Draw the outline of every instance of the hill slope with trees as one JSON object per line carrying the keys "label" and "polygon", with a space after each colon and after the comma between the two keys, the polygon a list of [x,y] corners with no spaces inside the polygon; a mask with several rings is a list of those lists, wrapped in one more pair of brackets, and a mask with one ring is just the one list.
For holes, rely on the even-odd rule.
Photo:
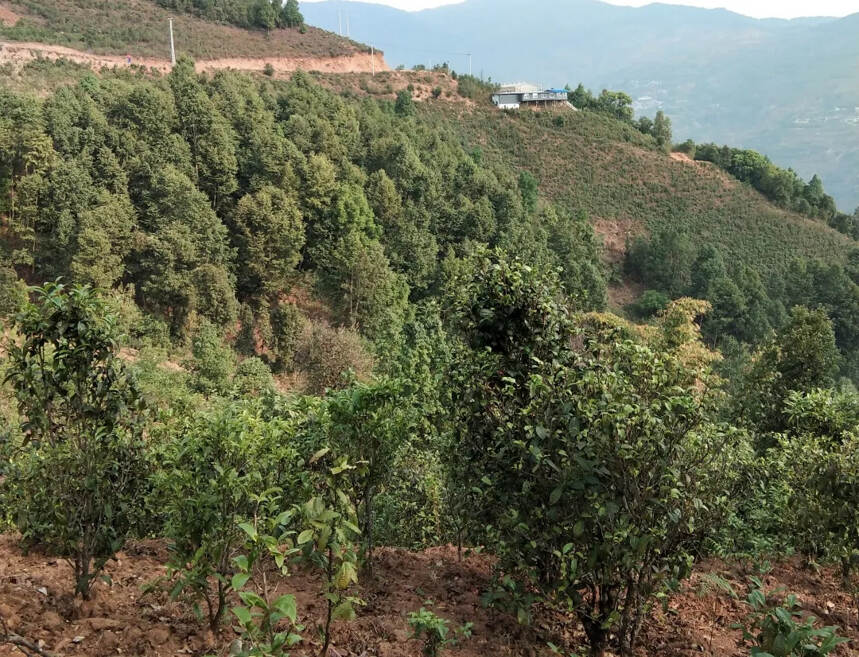
{"label": "hill slope with trees", "polygon": [[622,89],[634,97],[638,111],[651,115],[660,108],[673,118],[676,137],[760,150],[782,167],[793,167],[807,180],[817,173],[826,181],[842,210],[852,212],[859,204],[859,138],[857,132],[859,85],[855,63],[859,57],[859,13],[842,19],[757,20],[731,12],[655,3],[640,7],[618,6],[596,0],[535,0],[525,12],[516,0],[471,0],[420,12],[407,12],[371,3],[352,2],[342,8],[338,2],[307,3],[305,14],[310,23],[330,30],[337,27],[338,10],[349,11],[352,36],[384,49],[392,66],[447,61],[460,70],[466,70],[471,52],[474,72],[501,82],[524,80],[556,86],[581,82],[594,89]]}
{"label": "hill slope with trees", "polygon": [[175,0],[120,0],[108,3],[93,3],[86,0],[57,0],[47,3],[36,0],[4,0],[0,4],[10,17],[0,23],[0,40],[54,44],[102,54],[170,59],[168,20],[173,18],[176,50],[200,59],[251,57],[337,57],[370,51],[363,45],[321,29],[304,25],[300,11],[291,5],[278,12],[272,2],[254,2],[247,0],[199,4],[208,10],[197,9],[197,3]]}
{"label": "hill slope with trees", "polygon": [[[490,84],[446,70],[350,76],[298,72],[287,80],[229,71],[201,75],[184,55],[167,75],[140,68],[94,70],[71,63],[38,60],[0,74],[0,526],[6,574],[0,582],[0,650],[96,656],[170,651],[250,657],[446,654],[620,655],[663,654],[846,656],[859,633],[855,612],[859,543],[859,249],[820,216],[829,206],[820,184],[804,183],[775,206],[756,173],[779,174],[743,151],[719,165],[671,154],[668,117],[634,121],[623,93],[609,93],[583,110],[505,113],[489,106]],[[625,279],[647,289],[636,304],[607,313],[609,287]],[[776,589],[775,574],[818,596],[799,600]],[[615,240],[608,259],[598,233]],[[793,563],[815,568],[792,578]]]}

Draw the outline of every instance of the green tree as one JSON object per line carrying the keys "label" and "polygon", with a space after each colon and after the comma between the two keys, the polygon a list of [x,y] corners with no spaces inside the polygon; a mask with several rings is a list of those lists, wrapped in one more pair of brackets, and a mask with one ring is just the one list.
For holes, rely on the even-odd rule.
{"label": "green tree", "polygon": [[401,276],[391,271],[380,243],[352,229],[338,240],[327,264],[319,273],[320,290],[330,299],[339,320],[344,324],[358,329],[365,335],[373,339],[388,335],[396,335],[402,325],[408,299],[408,287]]}
{"label": "green tree", "polygon": [[37,289],[35,303],[27,303],[13,321],[22,339],[8,341],[9,367],[6,380],[12,383],[22,418],[26,450],[13,464],[9,485],[18,527],[26,539],[43,544],[73,565],[76,593],[88,599],[95,579],[131,533],[140,514],[146,476],[141,407],[136,385],[117,356],[116,320],[90,288],[49,284]]}
{"label": "green tree", "polygon": [[832,386],[838,368],[839,357],[832,325],[825,312],[797,306],[793,308],[788,323],[762,346],[745,378],[742,391],[736,398],[738,420],[756,428],[762,432],[776,433],[785,430],[786,420],[783,411],[785,402],[791,392],[803,392]]}
{"label": "green tree", "polygon": [[698,254],[691,268],[689,294],[695,298],[704,299],[709,299],[710,289],[714,282],[727,276],[727,271],[722,254],[717,248],[709,244],[705,244],[699,249]]}
{"label": "green tree", "polygon": [[235,367],[235,358],[233,352],[225,345],[219,332],[215,326],[209,323],[203,323],[192,342],[192,357],[186,365],[192,375],[192,383],[195,388],[208,396],[214,394],[222,394],[226,392]]}
{"label": "green tree", "polygon": [[696,256],[694,246],[688,235],[672,227],[665,227],[655,231],[650,239],[639,237],[629,247],[626,264],[630,273],[639,277],[646,284],[657,290],[661,290],[676,298],[685,293],[689,286],[692,266]]}
{"label": "green tree", "polygon": [[407,90],[403,90],[398,92],[395,104],[395,111],[399,116],[406,117],[414,115],[415,111],[415,106],[411,92]]}
{"label": "green tree", "polygon": [[661,109],[655,116],[652,130],[652,134],[661,148],[667,151],[672,147],[672,130],[671,121]]}
{"label": "green tree", "polygon": [[456,475],[470,492],[467,504],[486,541],[499,557],[501,570],[520,577],[500,598],[527,620],[533,593],[559,608],[575,610],[584,626],[593,656],[603,656],[613,635],[621,655],[632,655],[645,609],[674,580],[689,575],[692,557],[704,538],[727,514],[734,482],[729,461],[743,451],[742,436],[708,422],[708,400],[696,389],[696,379],[707,376],[706,369],[690,368],[680,357],[639,344],[612,329],[589,332],[576,329],[556,282],[520,263],[493,256],[477,261],[475,268],[456,281],[455,319],[466,345],[452,366],[454,458],[463,464]]}
{"label": "green tree", "polygon": [[237,205],[234,216],[239,252],[240,275],[239,289],[242,294],[251,296],[270,295],[286,290],[300,260],[305,238],[302,217],[295,202],[279,189],[268,186],[242,198]]}
{"label": "green tree", "polygon": [[[290,466],[300,459],[290,439],[296,429],[283,420],[262,421],[251,409],[239,404],[231,404],[214,411],[186,418],[163,439],[162,467],[156,477],[156,500],[163,510],[166,534],[171,546],[171,556],[168,568],[171,598],[188,600],[196,608],[203,603],[210,628],[215,631],[221,623],[237,567],[233,558],[246,539],[240,523],[251,523],[255,516],[273,519],[309,494],[297,471]],[[276,508],[261,504],[263,495],[267,495]]]}
{"label": "green tree", "polygon": [[519,183],[518,185],[524,207],[530,213],[536,212],[538,197],[538,183],[535,177],[530,173],[526,171],[522,171],[519,176]]}
{"label": "green tree", "polygon": [[290,28],[296,28],[301,27],[304,23],[304,18],[300,11],[298,0],[287,0],[282,9],[281,19],[284,26]]}
{"label": "green tree", "polygon": [[27,288],[23,281],[19,279],[16,272],[13,268],[0,264],[0,321],[13,316],[23,307],[27,299]]}
{"label": "green tree", "polygon": [[327,417],[330,423],[327,430],[327,443],[338,453],[346,457],[357,466],[346,474],[351,484],[348,489],[350,498],[359,514],[361,534],[364,544],[365,557],[371,570],[375,538],[374,523],[377,513],[374,506],[374,500],[392,476],[392,468],[395,456],[399,448],[407,439],[409,430],[407,412],[401,394],[401,385],[394,381],[381,381],[370,385],[357,383],[346,389],[329,394],[326,400]]}
{"label": "green tree", "polygon": [[269,32],[277,26],[279,17],[277,10],[270,0],[254,0],[250,7],[250,21],[253,26],[262,28]]}
{"label": "green tree", "polygon": [[595,102],[595,108],[600,111],[622,121],[631,122],[634,114],[632,106],[632,98],[625,93],[615,91],[603,90]]}
{"label": "green tree", "polygon": [[[175,105],[180,133],[190,147],[191,160],[199,186],[207,195],[216,208],[220,207],[237,188],[236,174],[238,167],[234,145],[229,125],[217,111],[196,73],[193,60],[183,56],[179,58],[168,77]],[[258,0],[267,6],[271,8],[265,0]]]}

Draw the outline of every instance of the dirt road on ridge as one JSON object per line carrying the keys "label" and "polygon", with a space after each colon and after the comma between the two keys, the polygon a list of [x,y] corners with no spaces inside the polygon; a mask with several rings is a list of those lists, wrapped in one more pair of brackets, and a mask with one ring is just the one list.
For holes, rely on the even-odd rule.
{"label": "dirt road on ridge", "polygon": [[[295,58],[280,57],[260,58],[226,58],[196,61],[196,70],[201,73],[227,69],[244,71],[261,72],[269,65],[278,73],[291,73],[299,70],[332,73],[361,73],[390,70],[382,54],[357,53],[348,56]],[[29,42],[0,41],[0,65],[10,63],[19,67],[30,61],[40,58],[56,60],[65,59],[89,66],[94,69],[118,67],[142,66],[166,73],[172,68],[169,60],[147,57],[104,55],[89,53],[66,47]]]}

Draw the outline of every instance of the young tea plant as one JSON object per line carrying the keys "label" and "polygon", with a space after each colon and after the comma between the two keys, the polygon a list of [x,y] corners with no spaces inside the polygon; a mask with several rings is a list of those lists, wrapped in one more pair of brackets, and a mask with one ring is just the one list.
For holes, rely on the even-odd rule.
{"label": "young tea plant", "polygon": [[[349,594],[350,588],[358,582],[358,550],[357,541],[360,534],[354,505],[350,501],[343,488],[347,481],[345,475],[354,468],[345,457],[340,457],[329,467],[325,465],[324,474],[319,483],[318,494],[299,508],[304,528],[299,534],[296,541],[301,560],[322,573],[324,597],[327,603],[325,623],[322,632],[323,647],[320,653],[322,657],[327,656],[331,640],[331,623],[336,620],[352,620],[355,616],[355,606],[362,603],[358,598]],[[310,466],[325,463],[326,457],[330,458],[329,449],[325,448],[316,453],[309,461]]]}
{"label": "young tea plant", "polygon": [[423,645],[422,654],[426,657],[437,657],[448,646],[456,645],[461,639],[470,637],[473,623],[467,623],[454,630],[454,636],[450,635],[449,621],[437,615],[426,607],[432,605],[429,601],[416,612],[411,612],[407,621],[413,632],[412,638],[420,640],[423,636]]}
{"label": "young tea plant", "polygon": [[849,640],[838,635],[838,628],[833,626],[816,627],[817,618],[804,615],[796,596],[789,594],[781,604],[772,598],[772,591],[768,595],[764,590],[760,579],[751,577],[753,587],[748,595],[747,602],[751,608],[751,612],[742,628],[745,641],[750,645],[750,656],[755,657],[821,657],[829,654],[839,645]]}
{"label": "young tea plant", "polygon": [[[289,532],[279,532],[278,528],[288,525],[293,513],[287,510],[272,520],[255,515],[253,523],[240,523],[239,527],[245,535],[244,553],[233,558],[236,571],[231,580],[231,587],[238,595],[242,603],[230,609],[238,622],[236,629],[240,636],[233,653],[239,657],[289,657],[287,650],[302,640],[300,633],[304,628],[297,623],[297,610],[295,596],[290,594],[274,595],[275,586],[269,577],[268,568],[273,561],[276,568],[274,572],[283,577],[288,575],[287,561],[296,552]],[[262,507],[275,500],[264,494],[259,500]]]}

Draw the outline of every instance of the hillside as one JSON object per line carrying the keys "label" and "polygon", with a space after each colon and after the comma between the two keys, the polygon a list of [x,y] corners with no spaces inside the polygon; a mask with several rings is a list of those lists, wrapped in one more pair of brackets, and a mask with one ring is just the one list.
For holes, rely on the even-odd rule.
{"label": "hillside", "polygon": [[[562,3],[545,0],[530,3],[526,13],[512,0],[470,0],[466,2],[414,13],[356,1],[341,5],[350,17],[352,36],[384,49],[391,64],[411,65],[447,61],[459,71],[468,71],[469,60],[464,53],[472,53],[474,71],[498,81],[527,80],[547,85],[584,84],[595,89],[621,89],[631,94],[642,114],[664,109],[674,121],[675,136],[756,149],[772,157],[778,165],[794,167],[805,179],[819,173],[843,210],[851,212],[859,203],[859,81],[855,64],[859,55],[859,14],[842,19],[756,20],[726,11],[654,4],[638,8],[620,7],[593,0],[574,0]],[[306,5],[306,20],[327,29],[336,28],[339,3],[323,2]]]}
{"label": "hillside", "polygon": [[455,129],[469,147],[478,147],[493,161],[509,163],[536,176],[545,195],[571,211],[585,210],[606,242],[610,261],[618,262],[624,255],[626,238],[665,226],[688,232],[698,242],[712,242],[724,250],[733,266],[750,265],[766,279],[783,276],[790,262],[797,257],[817,257],[842,263],[856,242],[821,223],[777,208],[748,186],[742,184],[710,164],[674,158],[654,148],[652,141],[632,128],[591,112],[565,113],[559,117],[528,113],[501,113],[483,103],[465,108],[436,104],[423,108],[439,128]]}
{"label": "hillside", "polygon": [[[722,170],[670,150],[668,122],[633,123],[623,96],[509,113],[490,106],[491,85],[441,66],[430,71],[289,70],[293,66],[368,56],[272,55],[261,41],[236,54],[150,66],[146,55],[86,52],[53,23],[43,24],[45,43],[4,41],[0,77],[0,656],[84,657],[189,655],[193,657],[643,657],[856,656],[859,532],[859,248],[819,220],[781,210]],[[730,154],[731,171],[781,201],[760,179],[777,173],[763,158]],[[247,0],[162,0],[191,13],[247,8]],[[799,184],[805,210],[832,204],[819,183]],[[66,22],[106,4],[98,0],[68,0]],[[162,16],[142,2],[116,4],[120,13],[131,7]]]}
{"label": "hillside", "polygon": [[112,0],[108,2],[91,2],[87,0],[53,0],[47,3],[36,0],[0,0],[0,41],[34,42],[64,46],[94,54],[156,58],[162,60],[170,60],[168,19],[173,18],[176,50],[198,59],[281,57],[300,57],[304,58],[341,57],[370,51],[365,46],[323,30],[308,26],[303,34],[299,29],[277,29],[270,32],[241,28],[209,21],[184,13],[171,12],[150,0]]}

